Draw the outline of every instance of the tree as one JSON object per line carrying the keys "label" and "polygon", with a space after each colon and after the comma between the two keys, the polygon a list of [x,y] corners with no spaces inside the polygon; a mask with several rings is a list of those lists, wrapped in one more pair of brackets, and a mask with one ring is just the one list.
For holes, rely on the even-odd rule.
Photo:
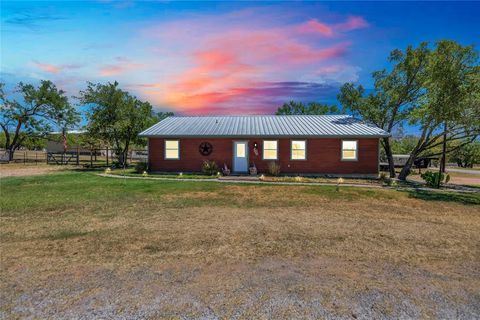
{"label": "tree", "polygon": [[132,144],[140,141],[138,134],[158,120],[159,115],[154,113],[150,103],[141,101],[127,92],[122,90],[118,86],[118,82],[102,84],[88,83],[87,87],[84,91],[80,91],[79,101],[83,104],[91,104],[91,110],[87,112],[88,123],[87,128],[88,134],[92,137],[102,140],[111,145],[117,157],[119,163],[123,166],[127,164],[127,156],[129,148]]}
{"label": "tree", "polygon": [[456,149],[451,153],[450,158],[451,161],[456,162],[459,167],[472,168],[476,164],[480,164],[480,141],[476,141],[472,143],[465,144],[461,147]]}
{"label": "tree", "polygon": [[[156,112],[158,113],[153,113],[153,115],[149,123],[146,127],[147,128],[164,119],[171,116],[175,116],[173,112]],[[145,139],[139,139],[135,141],[135,147],[145,147],[147,144],[147,140]]]}
{"label": "tree", "polygon": [[[400,125],[408,118],[418,101],[422,96],[422,90],[425,79],[425,75],[429,52],[427,43],[421,43],[418,48],[408,47],[405,51],[397,50],[392,51],[388,59],[393,65],[390,70],[382,70],[371,73],[374,80],[374,88],[373,92],[367,95],[362,85],[356,86],[352,83],[347,83],[342,86],[339,94],[337,97],[344,109],[372,123],[390,133],[396,127]],[[390,178],[396,177],[391,144],[389,138],[381,138],[381,144],[384,150],[389,166]]]}
{"label": "tree", "polygon": [[445,152],[430,153],[430,156],[438,156],[455,150],[475,141],[480,133],[480,68],[478,64],[478,54],[472,46],[463,46],[455,42],[446,40],[437,42],[434,49],[429,56],[426,72],[426,80],[423,86],[423,94],[416,107],[412,110],[409,120],[411,124],[418,125],[421,133],[418,142],[412,151],[408,160],[399,175],[399,179],[405,180],[408,175],[415,160],[421,154],[434,149],[441,145],[445,145]]}
{"label": "tree", "polygon": [[290,101],[290,102],[284,104],[278,108],[275,114],[278,115],[321,115],[330,113],[334,113],[338,112],[338,108],[336,106],[332,105],[321,104],[316,102],[311,102],[306,105],[301,102]]}
{"label": "tree", "polygon": [[411,153],[411,152],[415,147],[418,142],[418,137],[417,137],[413,135],[407,135],[399,139],[395,139],[391,140],[391,146],[393,154],[399,154],[406,155]]}
{"label": "tree", "polygon": [[71,106],[63,90],[58,90],[54,84],[50,81],[42,80],[38,87],[20,82],[16,88],[15,93],[22,97],[19,99],[8,99],[4,91],[4,84],[0,84],[0,125],[5,136],[4,145],[5,149],[9,152],[10,160],[13,159],[14,152],[25,142],[29,139],[40,136],[44,136],[55,127],[65,128],[75,125],[79,120],[79,115],[75,109]]}

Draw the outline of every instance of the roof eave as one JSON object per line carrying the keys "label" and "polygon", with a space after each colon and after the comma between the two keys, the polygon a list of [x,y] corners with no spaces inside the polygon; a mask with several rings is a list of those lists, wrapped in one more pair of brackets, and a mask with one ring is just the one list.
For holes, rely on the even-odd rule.
{"label": "roof eave", "polygon": [[380,138],[386,138],[391,136],[391,134],[387,134],[369,135],[159,135],[143,134],[139,134],[139,138],[199,138],[197,139],[204,138]]}

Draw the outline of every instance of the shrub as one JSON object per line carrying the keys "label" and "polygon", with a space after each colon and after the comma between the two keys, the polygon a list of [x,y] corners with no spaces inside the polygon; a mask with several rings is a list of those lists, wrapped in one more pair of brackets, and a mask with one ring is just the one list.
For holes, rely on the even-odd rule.
{"label": "shrub", "polygon": [[218,171],[219,173],[219,168],[215,161],[209,160],[204,160],[202,166],[202,171],[204,174],[212,176],[217,174]]}
{"label": "shrub", "polygon": [[280,173],[281,169],[280,164],[279,164],[276,162],[270,162],[268,165],[268,173],[273,176],[278,176]]}
{"label": "shrub", "polygon": [[381,172],[379,178],[381,181],[386,182],[387,180],[387,173],[383,172]]}
{"label": "shrub", "polygon": [[148,170],[148,164],[145,162],[139,162],[135,164],[135,169],[134,169],[136,173],[142,174],[144,172]]}
{"label": "shrub", "polygon": [[440,180],[440,183],[448,183],[450,179],[450,177],[448,174],[446,175],[442,173],[429,171],[427,171],[422,174],[421,175],[422,179],[426,182],[427,186],[435,188],[438,186]]}
{"label": "shrub", "polygon": [[303,182],[304,180],[305,179],[301,176],[295,176],[294,181],[297,182]]}

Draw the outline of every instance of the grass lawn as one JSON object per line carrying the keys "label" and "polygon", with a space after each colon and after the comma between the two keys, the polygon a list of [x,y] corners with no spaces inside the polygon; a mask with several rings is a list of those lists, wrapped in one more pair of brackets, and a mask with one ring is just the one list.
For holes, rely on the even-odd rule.
{"label": "grass lawn", "polygon": [[480,317],[480,194],[461,194],[417,192],[342,187],[337,193],[334,186],[247,185],[210,182],[148,180],[104,178],[88,172],[60,172],[42,176],[1,178],[1,219],[0,318],[245,318],[476,318]]}

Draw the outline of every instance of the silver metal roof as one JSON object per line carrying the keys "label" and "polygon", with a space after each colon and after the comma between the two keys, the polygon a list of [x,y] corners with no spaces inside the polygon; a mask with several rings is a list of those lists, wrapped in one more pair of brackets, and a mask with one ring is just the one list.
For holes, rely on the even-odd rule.
{"label": "silver metal roof", "polygon": [[168,117],[139,134],[143,137],[254,137],[385,137],[391,134],[373,125],[347,115],[259,115],[257,116],[222,116]]}

